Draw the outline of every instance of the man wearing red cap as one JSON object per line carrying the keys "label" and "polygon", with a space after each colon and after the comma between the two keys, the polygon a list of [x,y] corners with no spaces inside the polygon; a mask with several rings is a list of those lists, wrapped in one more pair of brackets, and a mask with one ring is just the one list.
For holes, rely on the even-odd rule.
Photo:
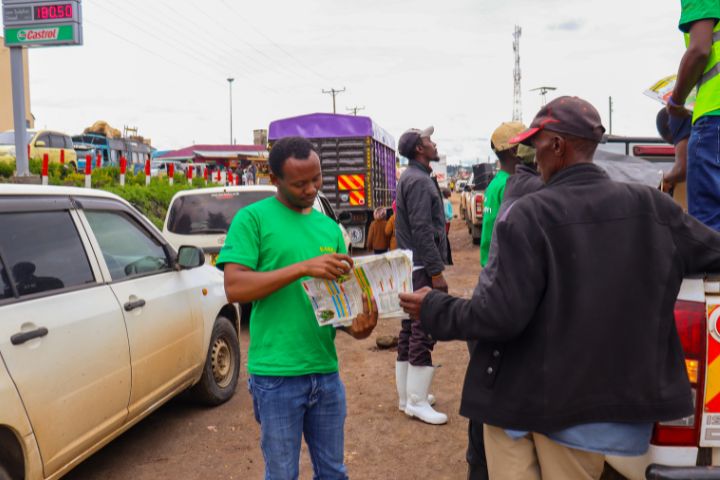
{"label": "man wearing red cap", "polygon": [[597,109],[578,97],[560,97],[541,109],[528,129],[510,142],[532,144],[545,187],[514,202],[498,217],[487,265],[470,301],[427,289],[401,295],[401,305],[436,340],[477,340],[467,371],[460,414],[485,424],[484,437],[490,479],[599,479],[605,454],[639,456],[648,450],[653,422],[683,418],[694,410],[681,344],[674,326],[673,306],[684,276],[720,270],[720,235],[686,214],[667,195],[646,186],[614,182],[591,160],[604,131]]}

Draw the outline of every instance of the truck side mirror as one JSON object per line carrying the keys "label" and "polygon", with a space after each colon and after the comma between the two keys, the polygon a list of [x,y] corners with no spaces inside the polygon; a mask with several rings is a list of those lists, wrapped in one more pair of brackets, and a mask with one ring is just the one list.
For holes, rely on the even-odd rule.
{"label": "truck side mirror", "polygon": [[344,223],[349,222],[352,218],[352,217],[351,213],[347,211],[344,211],[339,213],[338,218],[338,222],[340,223]]}

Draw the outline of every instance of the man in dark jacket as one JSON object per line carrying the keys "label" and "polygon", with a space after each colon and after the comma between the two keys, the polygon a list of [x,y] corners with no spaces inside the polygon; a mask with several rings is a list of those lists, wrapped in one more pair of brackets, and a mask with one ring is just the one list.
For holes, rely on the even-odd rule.
{"label": "man in dark jacket", "polygon": [[[396,239],[399,248],[412,250],[414,263],[413,280],[414,289],[430,287],[447,292],[447,284],[442,273],[448,261],[448,244],[445,229],[445,218],[443,200],[438,184],[431,176],[431,163],[439,160],[436,144],[430,138],[434,130],[432,126],[424,130],[411,129],[402,134],[398,143],[398,152],[410,160],[409,165],[400,178],[397,189]],[[402,321],[396,366],[396,383],[399,399],[399,408],[409,415],[431,424],[445,424],[448,416],[432,409],[433,398],[428,394],[434,373],[431,353],[435,342],[427,336],[419,321],[407,319]]]}
{"label": "man in dark jacket", "polygon": [[682,348],[674,324],[673,307],[684,275],[720,270],[720,235],[684,213],[668,196],[648,187],[613,182],[591,159],[604,130],[595,107],[577,97],[560,97],[541,109],[528,130],[513,141],[533,144],[545,188],[518,200],[497,220],[495,248],[470,301],[426,289],[400,297],[403,307],[437,340],[480,340],[468,366],[460,414],[485,423],[484,435],[490,478],[600,478],[604,454],[639,455],[647,451],[653,422],[680,418],[692,414],[693,408]]}

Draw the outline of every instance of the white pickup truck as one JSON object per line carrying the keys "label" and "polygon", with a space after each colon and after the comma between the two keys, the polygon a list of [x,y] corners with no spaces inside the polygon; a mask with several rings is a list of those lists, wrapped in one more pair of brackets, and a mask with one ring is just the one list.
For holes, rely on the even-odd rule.
{"label": "white pickup truck", "polygon": [[461,202],[461,218],[463,218],[468,228],[468,232],[472,237],[473,244],[479,244],[481,237],[485,195],[485,191],[494,174],[494,164],[484,163],[486,164],[478,164],[473,166],[473,175],[463,190]]}
{"label": "white pickup truck", "polygon": [[[603,479],[626,478],[630,480],[712,479],[720,480],[720,276],[710,276],[703,278],[686,278],[683,282],[675,306],[675,323],[685,354],[685,362],[695,401],[695,411],[693,415],[673,421],[655,424],[649,450],[645,455],[637,457],[606,456],[606,461],[615,471],[604,474]],[[621,139],[629,145],[625,150],[633,156],[650,160],[665,170],[674,159],[674,150],[673,146],[656,144],[644,145],[641,141],[628,137]],[[673,196],[686,211],[684,183],[676,187]]]}

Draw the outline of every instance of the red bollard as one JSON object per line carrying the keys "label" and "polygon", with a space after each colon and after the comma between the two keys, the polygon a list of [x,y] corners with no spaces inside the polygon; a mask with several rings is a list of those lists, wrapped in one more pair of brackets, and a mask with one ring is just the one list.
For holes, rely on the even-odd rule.
{"label": "red bollard", "polygon": [[65,161],[65,150],[63,149],[61,149],[60,154],[60,164],[63,165],[64,165]]}
{"label": "red bollard", "polygon": [[125,177],[127,166],[127,161],[125,157],[121,155],[120,160],[120,185],[123,186],[125,185]]}
{"label": "red bollard", "polygon": [[209,178],[209,171],[207,165],[204,169],[203,176],[206,184],[206,186]]}
{"label": "red bollard", "polygon": [[168,164],[167,165],[167,170],[169,182],[170,186],[174,184],[174,163],[170,163]]}
{"label": "red bollard", "polygon": [[100,168],[102,165],[102,154],[101,152],[97,152],[96,159],[96,168]]}
{"label": "red bollard", "polygon": [[228,171],[227,174],[227,181],[228,185],[233,185],[233,176],[232,172]]}
{"label": "red bollard", "polygon": [[187,169],[187,175],[188,183],[191,184],[192,184],[193,172],[193,166],[191,165],[189,165]]}
{"label": "red bollard", "polygon": [[151,172],[151,170],[150,159],[147,159],[145,163],[145,173],[146,179],[145,177],[146,182],[146,186],[150,184]]}
{"label": "red bollard", "polygon": [[217,174],[216,178],[218,183],[222,182],[221,181],[221,173],[220,169],[217,170]]}
{"label": "red bollard", "polygon": [[48,174],[49,156],[46,152],[43,156],[42,165],[41,175],[42,177],[42,185],[48,185]]}
{"label": "red bollard", "polygon": [[89,154],[86,155],[85,168],[85,188],[91,188],[91,184],[92,160],[92,156]]}
{"label": "red bollard", "polygon": [[31,156],[31,147],[29,143],[28,143],[27,147],[27,151],[28,161],[30,160]]}

